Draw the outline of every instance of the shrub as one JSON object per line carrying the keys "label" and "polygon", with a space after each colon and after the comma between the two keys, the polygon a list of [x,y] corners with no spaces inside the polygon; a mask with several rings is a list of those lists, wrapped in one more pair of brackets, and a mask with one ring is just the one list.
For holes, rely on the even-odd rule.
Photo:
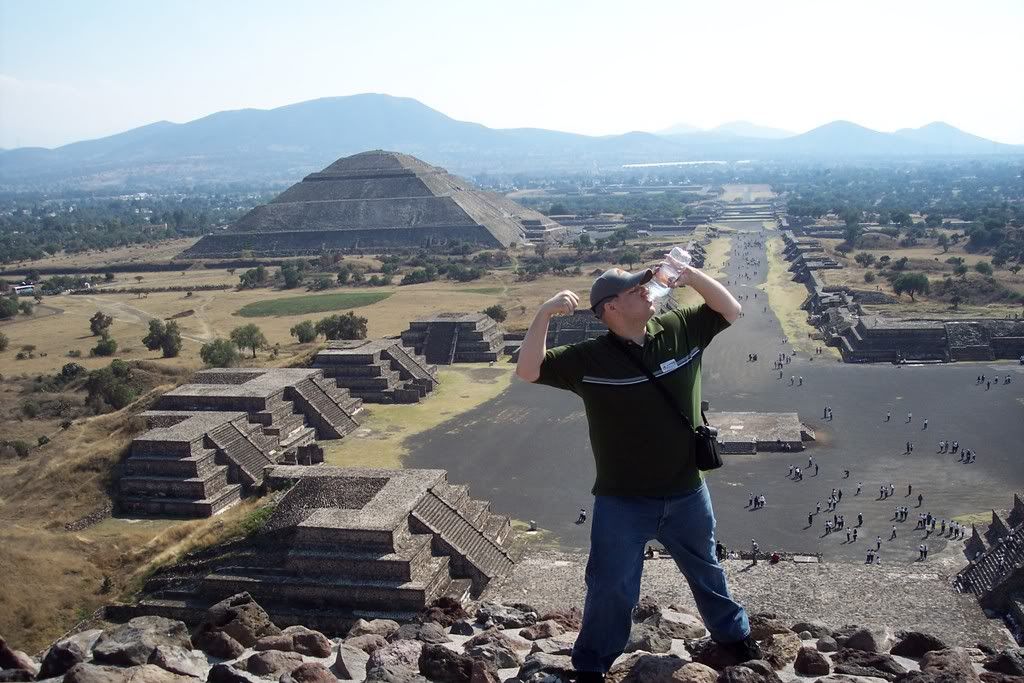
{"label": "shrub", "polygon": [[299,343],[309,343],[315,341],[317,334],[315,325],[312,321],[306,320],[297,324],[290,329],[290,335],[297,338]]}
{"label": "shrub", "polygon": [[18,313],[18,302],[13,294],[10,296],[6,296],[0,297],[0,319],[5,319],[13,317]]}
{"label": "shrub", "polygon": [[993,273],[993,269],[990,263],[984,261],[980,261],[973,267],[977,272],[985,276],[991,276]]}
{"label": "shrub", "polygon": [[876,277],[875,273],[871,271],[864,272],[864,281],[867,283],[871,283],[875,281]]}
{"label": "shrub", "polygon": [[237,347],[230,340],[220,339],[215,340],[203,345],[200,351],[200,355],[204,363],[212,367],[232,367],[238,364],[239,360],[239,355]]}
{"label": "shrub", "polygon": [[9,345],[9,339],[4,333],[0,332],[0,352],[6,351]]}
{"label": "shrub", "polygon": [[38,416],[40,411],[40,405],[34,401],[26,401],[21,404],[21,410],[22,414],[29,418],[34,418]]}
{"label": "shrub", "polygon": [[23,458],[27,457],[30,451],[30,445],[24,441],[18,440],[11,444],[17,456]]}
{"label": "shrub", "polygon": [[33,304],[28,301],[23,301],[19,303],[18,308],[21,313],[25,315],[32,315],[33,311]]}
{"label": "shrub", "polygon": [[91,351],[92,356],[107,357],[114,355],[117,349],[117,342],[108,336],[104,335]]}
{"label": "shrub", "polygon": [[38,446],[42,446],[45,445],[50,442],[50,441],[49,437],[45,435],[40,435],[37,440]]}
{"label": "shrub", "polygon": [[75,358],[79,358],[83,355],[82,354],[81,350],[77,349],[73,349],[68,351],[68,357]]}
{"label": "shrub", "polygon": [[483,313],[497,322],[504,322],[507,318],[507,311],[501,304],[496,304],[484,309]]}
{"label": "shrub", "polygon": [[61,421],[60,426],[62,430],[66,430],[70,428],[73,424],[73,420],[66,419],[66,420]]}

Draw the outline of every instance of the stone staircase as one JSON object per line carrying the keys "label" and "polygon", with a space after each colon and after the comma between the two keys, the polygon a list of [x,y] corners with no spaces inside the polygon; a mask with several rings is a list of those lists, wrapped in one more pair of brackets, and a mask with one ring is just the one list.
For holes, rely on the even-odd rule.
{"label": "stone staircase", "polygon": [[1012,577],[1016,578],[1017,573],[1024,568],[1024,529],[1018,528],[1014,533],[998,542],[957,574],[954,583],[961,592],[969,592],[981,599],[986,597],[1003,583]]}
{"label": "stone staircase", "polygon": [[274,461],[267,452],[262,451],[251,439],[248,433],[242,430],[233,420],[208,432],[207,437],[216,448],[229,465],[237,469],[238,480],[250,487],[259,485],[263,478],[263,471],[266,466],[273,465]]}
{"label": "stone staircase", "polygon": [[332,387],[320,378],[310,378],[298,383],[291,389],[292,398],[296,405],[315,427],[322,438],[335,439],[341,438],[357,428],[358,424],[344,406],[360,405],[353,402],[346,392],[336,397],[331,395],[339,393],[337,386]]}
{"label": "stone staircase", "polygon": [[455,347],[455,327],[436,325],[430,328],[424,338],[423,350],[422,354],[431,362],[443,364],[451,364],[454,357]]}

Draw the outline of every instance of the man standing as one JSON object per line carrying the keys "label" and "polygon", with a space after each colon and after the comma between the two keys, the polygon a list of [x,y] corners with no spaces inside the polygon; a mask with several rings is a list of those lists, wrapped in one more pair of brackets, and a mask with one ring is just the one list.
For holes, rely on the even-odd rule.
{"label": "man standing", "polygon": [[715,557],[714,518],[710,497],[695,460],[695,439],[691,429],[636,364],[640,362],[678,402],[691,425],[701,425],[701,354],[714,337],[738,318],[742,307],[722,285],[694,267],[682,266],[671,287],[690,285],[706,302],[695,308],[673,310],[657,316],[645,284],[654,276],[650,270],[634,274],[613,267],[594,281],[590,294],[591,311],[610,329],[604,336],[548,350],[545,343],[551,317],[572,314],[580,303],[578,295],[565,289],[541,305],[521,345],[516,374],[523,380],[571,391],[583,398],[597,471],[591,527],[591,546],[586,574],[587,594],[582,627],[571,659],[581,681],[600,681],[627,644],[631,626],[631,611],[639,600],[644,548],[653,537],[663,544],[687,579],[702,617],[713,638],[741,661],[761,658],[760,648],[751,636],[747,613],[730,595],[723,570]]}

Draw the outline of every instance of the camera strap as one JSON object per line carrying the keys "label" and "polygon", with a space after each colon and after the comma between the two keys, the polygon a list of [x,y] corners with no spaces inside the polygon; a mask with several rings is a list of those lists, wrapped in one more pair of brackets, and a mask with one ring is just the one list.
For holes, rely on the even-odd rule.
{"label": "camera strap", "polygon": [[[681,418],[686,425],[692,432],[697,433],[690,420],[682,410],[676,399],[672,394],[644,364],[635,355],[631,353],[622,340],[609,330],[608,336],[609,340],[640,370],[644,373],[653,386],[658,390],[666,401]],[[703,410],[701,410],[701,415],[704,425],[710,425]]]}

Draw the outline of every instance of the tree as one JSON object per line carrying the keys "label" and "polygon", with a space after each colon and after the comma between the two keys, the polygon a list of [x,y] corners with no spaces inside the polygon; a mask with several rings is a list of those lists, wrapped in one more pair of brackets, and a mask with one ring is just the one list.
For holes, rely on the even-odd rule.
{"label": "tree", "polygon": [[958,294],[953,294],[950,298],[950,302],[954,310],[956,310],[962,301],[962,297]]}
{"label": "tree", "polygon": [[157,319],[153,319],[148,322],[149,329],[147,335],[141,340],[148,350],[153,351],[161,348],[163,340],[166,330],[163,322]]}
{"label": "tree", "polygon": [[9,345],[9,340],[7,336],[2,332],[0,332],[0,352],[6,351]]}
{"label": "tree", "polygon": [[289,289],[297,287],[304,281],[304,273],[300,271],[296,264],[288,262],[282,265],[280,269],[280,274],[283,280],[285,289]]}
{"label": "tree", "polygon": [[103,336],[109,329],[113,322],[112,316],[107,315],[98,310],[90,319],[90,329],[93,336]]}
{"label": "tree", "polygon": [[298,342],[303,344],[315,341],[317,334],[315,325],[312,321],[306,320],[297,324],[290,329],[290,335],[297,338]]}
{"label": "tree", "polygon": [[875,281],[876,277],[874,271],[866,271],[864,274],[864,279],[865,283],[871,283]]}
{"label": "tree", "polygon": [[138,275],[134,277],[134,278],[137,283],[141,283],[144,279],[144,277],[140,275]]}
{"label": "tree", "polygon": [[626,264],[629,266],[629,270],[632,270],[635,263],[641,261],[641,256],[638,250],[633,247],[624,248],[620,255],[618,261],[619,264]]}
{"label": "tree", "polygon": [[13,295],[9,296],[0,297],[0,319],[5,319],[13,317],[18,313],[18,304],[16,299]]}
{"label": "tree", "polygon": [[549,248],[548,244],[544,242],[536,243],[535,252],[538,257],[545,260]]}
{"label": "tree", "polygon": [[504,322],[507,318],[507,311],[501,304],[495,304],[483,310],[482,312],[497,322]]}
{"label": "tree", "polygon": [[91,356],[108,357],[114,355],[117,349],[117,342],[106,334],[104,334],[91,351]]}
{"label": "tree", "polygon": [[875,260],[875,256],[868,252],[860,252],[855,255],[854,260],[859,264],[866,268],[871,266]]}
{"label": "tree", "polygon": [[20,312],[25,315],[32,315],[33,311],[33,304],[28,301],[21,301],[18,306]]}
{"label": "tree", "polygon": [[179,328],[177,322],[171,321],[166,326],[160,347],[164,358],[170,358],[178,356],[182,347],[182,340]]}
{"label": "tree", "polygon": [[318,334],[323,334],[327,340],[348,339],[364,339],[367,334],[367,318],[355,315],[352,310],[343,315],[334,315],[324,318],[317,322],[315,329]]}
{"label": "tree", "polygon": [[983,261],[979,261],[974,267],[977,272],[985,276],[991,276],[993,273],[993,269],[990,263]]}
{"label": "tree", "polygon": [[893,283],[893,290],[899,296],[903,293],[908,293],[914,302],[916,293],[928,293],[929,289],[929,282],[927,276],[922,273],[903,273],[896,278]]}
{"label": "tree", "polygon": [[247,270],[239,276],[240,280],[239,289],[249,289],[258,287],[266,284],[268,278],[266,269],[262,264],[255,268]]}
{"label": "tree", "polygon": [[938,236],[937,241],[937,245],[943,249],[943,253],[947,253],[949,249],[950,243],[949,236],[945,233],[943,233]]}
{"label": "tree", "polygon": [[231,341],[217,338],[213,341],[203,345],[200,351],[201,360],[209,366],[222,368],[232,367],[238,364],[239,360],[238,348]]}
{"label": "tree", "polygon": [[249,324],[233,329],[230,334],[230,340],[240,349],[244,349],[248,348],[252,350],[252,357],[255,358],[257,350],[267,347],[269,343],[259,327],[254,324]]}
{"label": "tree", "polygon": [[955,265],[954,272],[958,277],[962,278],[966,275],[968,271],[968,267],[964,264],[960,263],[962,264]]}

